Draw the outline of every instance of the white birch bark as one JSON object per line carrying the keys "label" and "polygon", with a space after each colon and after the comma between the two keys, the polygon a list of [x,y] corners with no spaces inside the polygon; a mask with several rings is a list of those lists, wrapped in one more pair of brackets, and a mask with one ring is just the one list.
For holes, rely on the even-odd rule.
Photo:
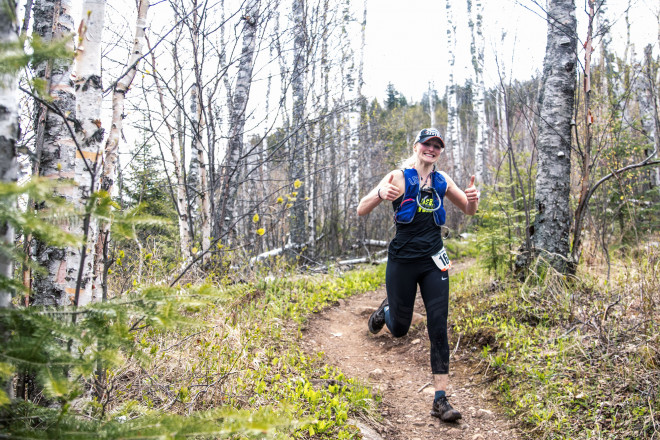
{"label": "white birch bark", "polygon": [[456,86],[454,82],[456,42],[456,26],[453,19],[452,0],[446,0],[446,8],[448,25],[447,32],[447,40],[449,56],[449,76],[447,94],[448,118],[446,138],[446,147],[451,149],[453,164],[453,176],[454,181],[461,182],[462,160],[462,147],[459,138],[459,118],[457,106]]}
{"label": "white birch bark", "polygon": [[[220,160],[219,177],[216,181],[219,188],[213,188],[218,193],[214,195],[215,206],[214,219],[214,236],[225,240],[225,224],[230,220],[225,214],[226,205],[225,200],[225,189],[224,182],[227,175],[227,171],[225,165],[228,159],[228,139],[225,139],[223,144],[219,149],[221,152],[218,158]],[[229,75],[224,74],[222,80],[226,96],[226,104],[220,106],[217,116],[218,126],[221,132],[228,134],[222,138],[227,138],[230,128],[232,101],[232,90]],[[225,26],[220,27],[219,45],[221,49],[218,58],[218,70],[225,72],[228,70],[226,55],[228,46],[225,39]],[[220,7],[221,15],[220,22],[226,23],[225,8],[225,0],[220,0]]]}
{"label": "white birch bark", "polygon": [[359,170],[360,170],[358,157],[359,141],[359,124],[360,116],[359,109],[360,91],[355,76],[355,71],[354,64],[355,53],[351,44],[352,39],[352,24],[354,20],[353,16],[350,10],[350,0],[346,0],[345,7],[343,11],[342,39],[343,43],[342,48],[342,64],[346,64],[345,71],[345,80],[348,92],[348,115],[346,124],[348,143],[348,180],[346,208],[347,221],[352,222],[359,198]]}
{"label": "white birch bark", "polygon": [[117,162],[119,141],[121,137],[121,133],[123,126],[124,103],[127,92],[131,85],[137,71],[137,65],[142,55],[146,26],[147,28],[146,17],[149,6],[149,0],[140,0],[138,4],[138,13],[136,23],[135,33],[132,47],[127,64],[128,70],[117,82],[113,90],[112,105],[112,122],[110,132],[106,143],[104,169],[103,168],[102,188],[110,193],[114,186],[117,173]]}
{"label": "white birch bark", "polygon": [[[0,182],[16,182],[18,172],[16,145],[19,134],[19,125],[17,93],[17,81],[13,74],[0,75]],[[15,6],[11,2],[3,8],[0,8],[0,44],[8,46],[17,42],[17,32],[15,20]],[[11,249],[14,245],[14,228],[9,224],[0,224],[0,240],[2,248]],[[10,255],[5,253],[3,249],[0,253],[0,277],[11,279],[13,275],[13,261]],[[12,292],[0,289],[0,308],[7,308],[11,306]]]}
{"label": "white birch bark", "polygon": [[[366,41],[367,12],[367,0],[363,0],[363,14],[362,21],[360,24],[360,31],[361,41],[359,55],[359,61],[357,90],[358,96],[361,100],[364,98],[362,94],[362,87],[364,84],[364,60]],[[361,104],[362,107],[362,101]]]}
{"label": "white birch bark", "polygon": [[430,82],[429,81],[428,88],[428,93],[429,109],[430,123],[430,127],[436,127],[435,110],[435,101],[433,91],[432,83]]}
{"label": "white birch bark", "polygon": [[548,31],[546,54],[544,61],[542,93],[540,100],[540,116],[538,142],[538,167],[535,198],[536,216],[532,239],[536,252],[548,260],[553,267],[563,273],[568,269],[567,260],[569,253],[569,235],[571,223],[570,196],[571,148],[571,129],[574,107],[574,97],[576,85],[576,54],[577,46],[575,8],[574,0],[550,0],[547,17]]}
{"label": "white birch bark", "polygon": [[[323,106],[324,113],[330,115],[327,119],[328,123],[323,124],[321,128],[320,139],[326,146],[327,161],[329,166],[329,177],[328,181],[333,186],[338,184],[338,176],[336,128],[336,114],[332,108],[330,93],[331,86],[330,69],[331,62],[329,53],[330,37],[328,28],[330,25],[328,17],[329,12],[329,0],[325,0],[324,5],[324,14],[323,18],[325,25],[321,45],[321,66]],[[327,217],[330,253],[336,256],[340,249],[339,234],[339,191],[329,191],[330,198]]]}
{"label": "white birch bark", "polygon": [[[112,194],[117,176],[118,150],[123,124],[124,104],[125,98],[137,71],[137,65],[142,55],[146,25],[146,18],[149,7],[149,0],[139,0],[138,5],[135,33],[132,48],[129,54],[127,65],[128,69],[118,80],[114,87],[112,99],[112,116],[110,132],[106,141],[104,155],[104,165],[100,185],[102,189]],[[96,263],[97,273],[104,275],[105,270],[104,251],[109,238],[110,225],[106,223],[100,226],[96,247]]]}
{"label": "white birch bark", "polygon": [[[628,0],[626,9],[624,15],[624,20],[626,28],[626,35],[623,59],[623,63],[616,63],[616,69],[619,70],[618,74],[615,78],[614,89],[616,93],[617,99],[624,99],[630,92],[633,86],[632,67],[635,63],[635,50],[634,45],[631,40],[631,27],[630,16],[631,0]],[[632,106],[626,104],[623,108],[623,119],[629,121],[634,119],[635,115],[631,114]]]}
{"label": "white birch bark", "polygon": [[[176,148],[177,154],[179,158],[180,166],[183,197],[180,207],[186,213],[179,213],[187,220],[188,242],[191,247],[195,237],[195,226],[193,220],[193,215],[194,191],[188,184],[188,174],[186,168],[186,125],[187,119],[183,117],[185,106],[179,103],[185,102],[185,93],[183,82],[182,68],[179,55],[179,46],[182,39],[182,27],[177,27],[171,52],[173,70],[173,89],[171,93],[176,101],[174,112],[174,134],[172,148]],[[186,254],[190,255],[192,250],[189,246]],[[172,87],[167,83],[166,88]],[[170,114],[167,111],[164,115]]]}
{"label": "white birch bark", "polygon": [[[269,144],[268,141],[268,134],[270,130],[269,124],[270,114],[269,116],[270,108],[270,99],[272,80],[272,75],[269,75],[267,80],[265,109],[264,130],[262,136],[262,142],[258,161],[260,168],[259,174],[262,192],[265,197],[267,193],[267,182],[266,182],[269,171],[269,169],[267,161]],[[271,59],[273,58],[272,47],[271,48]]]}
{"label": "white birch bark", "polygon": [[[192,221],[195,225],[199,219],[199,201],[198,197],[200,193],[201,188],[199,154],[195,140],[196,136],[195,131],[194,122],[191,122],[191,137],[193,140],[191,147],[188,172],[187,175],[187,181],[189,196],[189,201]],[[197,97],[193,98],[193,94],[191,91],[190,101],[191,103],[190,116],[191,120],[193,116],[198,111],[192,109],[193,103],[196,103]]]}
{"label": "white birch bark", "polygon": [[[88,202],[91,192],[98,190],[98,178],[103,156],[103,148],[102,144],[104,130],[101,126],[102,82],[101,73],[102,37],[106,0],[85,0],[83,4],[83,14],[80,27],[79,44],[77,48],[75,85],[76,91],[76,118],[80,124],[82,131],[78,133],[80,150],[76,152],[75,171],[78,194],[76,200],[79,209],[83,209]],[[82,268],[80,289],[77,305],[84,305],[101,298],[100,286],[94,275],[94,250],[98,232],[98,222],[90,216],[72,226],[72,232],[82,236],[85,241],[84,245],[85,255],[81,255],[77,249],[70,254],[71,264]],[[68,290],[76,290],[77,276],[68,281]],[[86,232],[84,222],[88,223]]]}
{"label": "white birch bark", "polygon": [[[317,255],[316,242],[316,233],[322,213],[321,200],[322,196],[318,193],[319,183],[324,173],[319,170],[319,163],[323,161],[324,147],[321,136],[323,121],[319,120],[309,125],[309,129],[311,149],[307,149],[307,170],[305,174],[309,176],[307,187],[307,196],[309,200],[307,215],[307,226],[309,233],[310,250],[315,257]],[[323,66],[321,60],[314,57],[311,65],[310,80],[310,91],[312,107],[320,109],[320,114],[324,113],[322,106],[322,84]],[[314,34],[320,34],[319,40],[315,43],[315,47],[309,50],[316,51],[317,45],[322,45],[324,36],[326,32],[328,1],[317,4],[312,14],[316,17]]]}
{"label": "white birch bark", "polygon": [[[200,20],[197,0],[193,0],[192,5],[192,22],[189,26],[191,35],[193,72],[196,83],[192,87],[190,91],[190,111],[189,115],[191,138],[191,151],[189,163],[188,180],[190,211],[193,224],[200,223],[200,236],[204,236],[201,230],[201,225],[203,222],[204,211],[199,209],[203,203],[202,199],[204,191],[201,180],[201,168],[200,157],[203,161],[201,134],[203,121],[201,116],[202,112],[201,86],[201,73],[203,61],[203,56],[200,52]],[[196,241],[204,238],[200,237],[195,237]],[[181,59],[177,59],[177,62],[181,63]],[[206,250],[200,241],[202,246],[202,250]],[[183,52],[184,57],[188,54]]]}
{"label": "white birch bark", "polygon": [[164,93],[158,76],[156,73],[156,59],[152,50],[151,54],[152,66],[152,77],[153,77],[165,126],[169,135],[169,148],[172,159],[173,170],[176,181],[176,205],[178,219],[179,233],[179,244],[181,256],[184,264],[188,262],[191,256],[190,232],[188,215],[186,191],[186,184],[181,163],[181,159],[176,137],[174,130],[167,117],[168,111],[165,102]]}
{"label": "white birch bark", "polygon": [[499,123],[498,124],[497,146],[500,154],[503,154],[508,148],[508,135],[509,131],[508,122],[508,117],[506,101],[506,94],[503,88],[507,86],[503,83],[502,83],[497,95],[497,111]]}
{"label": "white birch bark", "polygon": [[[75,288],[71,288],[71,279],[75,280],[78,269],[77,264],[70,264],[69,255],[74,249],[54,248],[38,241],[34,254],[37,263],[45,269],[45,273],[36,273],[34,277],[32,297],[33,305],[70,305],[74,302]],[[76,144],[62,117],[52,111],[46,111],[37,116],[38,142],[43,143],[38,147],[39,172],[41,176],[56,180],[75,179]],[[66,46],[73,52],[74,23],[70,14],[71,4],[70,0],[40,0],[34,4],[34,31],[47,42],[70,35]],[[52,105],[66,115],[75,115],[75,92],[72,79],[72,60],[59,60],[37,66],[36,76],[45,79],[49,83],[48,91],[54,99]],[[70,186],[61,190],[59,195],[73,206],[76,198],[76,187]],[[69,219],[53,218],[53,223],[64,230],[70,231]]]}
{"label": "white birch bark", "polygon": [[237,206],[237,192],[241,177],[241,159],[245,154],[244,137],[246,112],[252,79],[252,74],[254,63],[254,54],[256,42],[256,34],[259,24],[259,14],[260,0],[250,0],[247,5],[243,21],[243,36],[241,56],[231,105],[230,124],[228,144],[228,153],[225,161],[223,187],[224,196],[222,202],[224,209],[223,221],[224,225],[222,231],[223,235],[229,233],[232,226],[238,219],[236,210]]}
{"label": "white birch bark", "polygon": [[[657,64],[654,60],[652,54],[652,46],[648,45],[644,50],[645,56],[643,71],[638,80],[636,89],[640,110],[640,116],[642,128],[651,146],[651,151],[645,152],[645,156],[654,150],[656,159],[660,150],[660,127],[659,94],[660,82],[658,79],[658,71]],[[655,167],[650,171],[652,187],[660,185],[660,167]]]}
{"label": "white birch bark", "polygon": [[483,76],[484,58],[484,37],[482,29],[483,7],[482,0],[475,0],[475,9],[472,8],[472,0],[467,0],[470,26],[472,39],[471,43],[472,63],[474,71],[474,110],[477,116],[477,137],[475,145],[475,175],[477,182],[484,182],[485,172],[485,161],[487,146],[487,133],[488,125],[486,117],[485,100],[485,89]]}
{"label": "white birch bark", "polygon": [[[193,135],[191,163],[194,159],[198,165],[198,180],[194,188],[198,192],[197,197],[200,206],[199,213],[201,244],[203,251],[209,249],[211,232],[210,229],[210,216],[208,183],[208,179],[205,161],[204,147],[202,141],[202,134],[204,130],[204,117],[202,111],[202,104],[198,87],[194,85],[191,90],[190,98],[191,102],[191,111],[190,116]],[[206,261],[208,253],[203,259]]]}
{"label": "white birch bark", "polygon": [[305,107],[305,60],[306,48],[304,11],[305,5],[303,0],[294,0],[292,13],[294,20],[294,59],[291,83],[293,98],[292,127],[294,131],[290,151],[290,159],[289,180],[292,185],[296,182],[300,183],[299,187],[295,188],[296,196],[290,211],[289,219],[290,233],[290,243],[296,248],[300,249],[307,243],[305,186],[304,165],[305,159],[305,150],[307,141],[304,135]]}

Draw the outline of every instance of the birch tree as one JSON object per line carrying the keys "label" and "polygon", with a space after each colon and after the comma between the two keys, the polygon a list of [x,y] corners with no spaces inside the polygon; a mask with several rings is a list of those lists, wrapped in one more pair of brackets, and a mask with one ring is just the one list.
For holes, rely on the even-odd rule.
{"label": "birch tree", "polygon": [[304,151],[307,140],[304,135],[305,113],[305,81],[306,30],[304,10],[306,3],[302,0],[293,0],[293,8],[292,12],[294,23],[293,31],[294,35],[294,58],[291,84],[293,96],[292,129],[294,130],[290,152],[289,182],[293,184],[296,194],[290,212],[289,222],[290,228],[290,243],[297,249],[301,249],[307,242],[306,216],[305,181],[304,171],[305,163],[305,155]]}
{"label": "birch tree", "polygon": [[197,84],[194,84],[191,90],[190,97],[191,105],[190,109],[191,125],[193,138],[192,143],[191,164],[196,163],[196,166],[198,175],[194,187],[197,192],[197,198],[199,201],[200,235],[202,250],[207,250],[210,246],[211,231],[210,222],[209,189],[204,147],[202,141],[202,133],[205,125],[203,111],[202,113],[203,104]]}
{"label": "birch tree", "polygon": [[[67,117],[75,114],[76,97],[72,76],[72,59],[63,59],[41,63],[36,67],[35,76],[44,80],[47,85],[46,91],[53,97],[50,109],[40,104],[36,117],[36,151],[38,172],[41,176],[55,180],[75,180],[76,144]],[[34,255],[37,263],[45,269],[44,273],[36,273],[34,277],[32,301],[35,305],[71,305],[74,300],[76,275],[79,267],[69,259],[67,252],[76,253],[75,248],[58,248],[36,241]],[[74,23],[71,14],[71,2],[67,0],[37,0],[34,5],[34,33],[40,36],[46,43],[65,38],[68,47],[73,54]],[[73,206],[77,189],[70,186],[58,194]],[[68,219],[56,217],[53,222],[63,229],[69,231]]]}
{"label": "birch tree", "polygon": [[435,108],[435,97],[436,97],[434,89],[431,82],[429,82],[428,87],[428,96],[427,94],[429,108],[430,124],[431,127],[436,127]]}
{"label": "birch tree", "polygon": [[543,70],[542,89],[539,101],[540,107],[538,144],[538,167],[535,198],[536,215],[532,239],[535,250],[548,260],[553,267],[562,273],[567,270],[571,217],[569,200],[570,194],[571,150],[571,133],[576,82],[576,54],[577,46],[575,8],[574,0],[550,0],[547,15],[548,29],[546,51]]}
{"label": "birch tree", "polygon": [[594,10],[594,0],[588,0],[588,29],[587,36],[584,47],[585,48],[583,93],[584,91],[584,110],[583,115],[584,119],[583,130],[584,131],[583,142],[578,142],[576,154],[580,164],[581,172],[580,193],[575,218],[574,236],[571,254],[571,262],[574,266],[578,262],[580,253],[583,222],[587,207],[591,176],[594,165],[592,157],[593,130],[592,132],[593,116],[591,107],[592,95],[591,84],[592,80],[591,63],[591,57],[593,49],[593,37],[595,13]]}
{"label": "birch tree", "polygon": [[[11,74],[2,74],[0,78],[0,183],[16,182],[17,174],[16,145],[19,133],[19,126],[16,78]],[[7,287],[6,281],[13,277],[13,261],[10,251],[14,244],[14,228],[8,223],[0,222],[0,284],[0,308],[10,308],[12,293]],[[15,16],[15,6],[13,1],[1,3],[0,12],[0,44],[7,49],[17,43]],[[0,335],[4,338],[4,334]]]}
{"label": "birch tree", "polygon": [[[110,130],[104,149],[104,164],[100,184],[102,190],[112,194],[117,176],[118,149],[123,127],[124,108],[126,96],[137,71],[137,66],[142,56],[146,25],[146,18],[149,7],[149,0],[139,0],[137,7],[137,16],[133,43],[128,58],[126,71],[116,80],[112,87],[113,91],[112,98],[112,116]],[[95,253],[96,259],[95,264],[97,271],[103,278],[101,299],[105,299],[107,295],[107,258],[110,235],[110,225],[106,222],[100,226]]]}
{"label": "birch tree", "polygon": [[346,0],[343,13],[342,38],[342,66],[344,70],[346,88],[348,92],[347,101],[348,113],[346,123],[346,132],[348,151],[348,168],[347,177],[348,187],[346,192],[346,223],[354,223],[354,215],[359,199],[359,175],[360,169],[358,156],[359,152],[359,132],[360,114],[359,110],[361,87],[355,71],[355,51],[351,44],[355,19],[350,10],[350,0]]}
{"label": "birch tree", "polygon": [[482,0],[476,0],[474,10],[472,7],[472,0],[467,0],[469,19],[469,24],[471,32],[471,44],[472,64],[474,72],[474,107],[477,118],[477,133],[474,156],[475,164],[475,174],[477,182],[484,182],[486,158],[487,140],[487,133],[488,125],[486,116],[485,101],[485,89],[483,76],[484,56],[484,37],[482,28],[483,10],[483,5]]}
{"label": "birch tree", "polygon": [[462,146],[459,139],[460,127],[460,119],[459,119],[456,88],[454,77],[456,55],[456,26],[454,22],[451,0],[446,0],[446,9],[448,25],[447,32],[447,46],[449,54],[449,74],[447,90],[447,107],[448,117],[446,139],[446,146],[451,149],[453,164],[453,179],[458,182],[463,181],[461,180],[462,168]]}
{"label": "birch tree", "polygon": [[[146,39],[151,57],[151,76],[154,82],[161,112],[163,116],[163,123],[167,131],[167,146],[172,162],[175,191],[173,191],[174,204],[177,212],[179,231],[179,248],[181,257],[184,262],[188,261],[191,255],[191,246],[190,241],[191,237],[188,210],[185,171],[182,167],[182,160],[181,147],[178,143],[176,133],[174,127],[166,116],[168,112],[165,101],[165,92],[160,80],[160,76],[157,72],[158,67],[156,62],[156,58],[147,37]],[[164,165],[167,163],[162,152],[162,148],[159,142]],[[152,127],[152,131],[157,131]]]}
{"label": "birch tree", "polygon": [[[652,46],[648,45],[644,51],[644,58],[643,71],[639,83],[639,87],[637,93],[640,106],[640,115],[642,128],[647,138],[650,149],[645,150],[645,155],[650,155],[657,160],[660,148],[660,69],[658,66],[658,62],[653,59],[652,52]],[[660,167],[656,167],[650,173],[650,183],[654,186],[660,186]],[[660,22],[659,24],[659,41],[660,39]]]}
{"label": "birch tree", "polygon": [[86,211],[82,223],[78,221],[72,231],[83,237],[83,244],[81,252],[72,252],[71,263],[78,265],[79,269],[74,281],[74,285],[76,297],[74,301],[76,305],[84,305],[100,298],[98,289],[94,289],[96,282],[94,271],[94,257],[93,253],[98,233],[98,224],[92,216],[88,205],[91,193],[98,189],[98,174],[102,162],[104,130],[101,125],[102,92],[101,67],[102,41],[106,0],[85,0],[78,38],[79,44],[77,48],[75,85],[76,93],[76,118],[81,130],[78,134],[80,147],[76,154],[75,171],[75,178],[77,185],[76,203],[78,208]]}
{"label": "birch tree", "polygon": [[221,216],[223,223],[221,236],[228,234],[233,224],[237,223],[236,200],[238,185],[240,181],[241,159],[245,154],[244,141],[244,135],[247,105],[251,86],[257,28],[260,20],[259,14],[260,0],[249,0],[243,18],[243,35],[241,55],[239,62],[237,77],[230,107],[230,125],[228,139],[228,150],[223,168],[223,177],[222,181],[223,189]]}
{"label": "birch tree", "polygon": [[331,97],[331,62],[329,48],[331,36],[330,27],[330,16],[329,0],[324,0],[323,29],[321,45],[321,74],[323,113],[328,115],[327,122],[321,126],[320,139],[327,147],[326,152],[327,162],[329,166],[328,181],[333,189],[328,193],[329,205],[326,209],[327,217],[325,232],[331,237],[329,247],[331,255],[336,255],[340,250],[339,231],[340,219],[339,192],[336,188],[338,184],[338,164],[336,144],[336,113],[332,110]]}

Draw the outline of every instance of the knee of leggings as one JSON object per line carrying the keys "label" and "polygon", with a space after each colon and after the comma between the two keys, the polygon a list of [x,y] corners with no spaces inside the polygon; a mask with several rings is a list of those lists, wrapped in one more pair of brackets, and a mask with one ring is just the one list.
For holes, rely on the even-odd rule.
{"label": "knee of leggings", "polygon": [[390,329],[391,334],[396,338],[400,338],[407,335],[408,331],[408,328],[398,328],[394,327],[396,328]]}

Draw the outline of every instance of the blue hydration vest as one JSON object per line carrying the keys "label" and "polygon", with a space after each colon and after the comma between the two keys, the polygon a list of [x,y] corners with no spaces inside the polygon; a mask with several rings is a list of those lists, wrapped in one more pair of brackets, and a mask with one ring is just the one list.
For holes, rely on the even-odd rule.
{"label": "blue hydration vest", "polygon": [[[420,189],[418,172],[413,168],[403,169],[405,186],[405,190],[402,202],[394,215],[395,222],[402,224],[406,224],[411,223],[418,209],[417,199]],[[446,214],[443,202],[447,187],[447,183],[444,177],[438,171],[432,171],[432,186],[435,191],[433,195],[434,208],[439,202],[440,208],[433,212],[434,221],[437,226],[441,226],[445,224]]]}

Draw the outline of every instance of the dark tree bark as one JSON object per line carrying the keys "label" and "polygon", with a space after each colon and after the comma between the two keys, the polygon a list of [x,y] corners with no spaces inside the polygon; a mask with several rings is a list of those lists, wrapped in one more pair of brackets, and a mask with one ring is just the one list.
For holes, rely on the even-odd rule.
{"label": "dark tree bark", "polygon": [[257,31],[259,25],[260,1],[256,0],[249,0],[243,18],[243,42],[237,77],[231,105],[228,150],[223,169],[224,176],[223,185],[221,227],[220,237],[230,233],[233,226],[237,221],[237,195],[238,185],[241,180],[241,170],[243,166],[242,160],[245,155],[244,138],[247,105],[252,81]]}
{"label": "dark tree bark", "polygon": [[[67,122],[56,112],[40,106],[36,118],[36,145],[39,175],[48,179],[63,180],[75,178],[76,147]],[[45,305],[69,305],[74,302],[76,278],[80,266],[68,257],[67,252],[74,252],[71,248],[57,248],[37,241],[34,254],[37,263],[45,269],[44,274],[35,274],[33,283],[32,300],[34,304]],[[34,7],[34,33],[42,37],[45,43],[67,37],[67,47],[73,50],[74,21],[70,14],[71,0],[36,0]],[[76,98],[72,79],[72,59],[64,59],[41,63],[36,68],[35,76],[46,81],[48,85],[48,91],[54,98],[51,106],[57,109],[63,114],[75,115]],[[59,194],[65,200],[73,204],[76,200],[73,191],[62,190]],[[67,231],[71,231],[66,218],[53,218],[53,223]]]}
{"label": "dark tree bark", "polygon": [[550,0],[548,11],[548,37],[544,62],[542,92],[540,99],[540,112],[538,146],[538,166],[535,201],[536,215],[532,240],[535,254],[548,260],[551,265],[561,273],[565,273],[568,268],[569,244],[569,237],[571,222],[571,212],[569,203],[570,189],[571,154],[571,132],[574,110],[574,98],[576,86],[576,52],[577,46],[575,8],[574,0]]}

